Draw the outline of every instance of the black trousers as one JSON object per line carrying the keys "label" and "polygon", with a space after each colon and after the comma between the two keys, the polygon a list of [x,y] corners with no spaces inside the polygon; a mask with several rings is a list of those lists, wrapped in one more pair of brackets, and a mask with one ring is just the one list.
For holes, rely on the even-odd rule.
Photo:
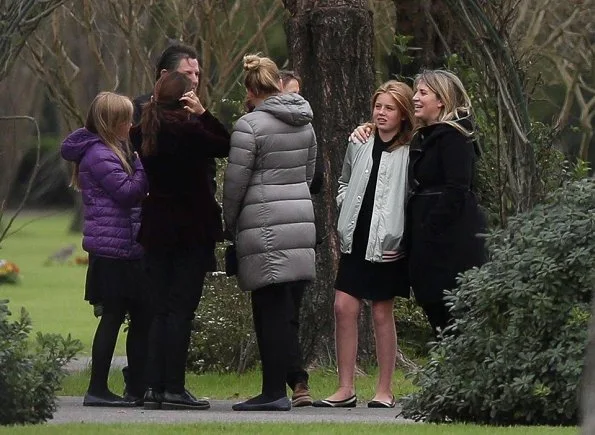
{"label": "black trousers", "polygon": [[427,303],[421,305],[426,315],[434,333],[435,338],[439,339],[438,328],[442,331],[451,323],[452,317],[446,304],[444,300],[439,301]]}
{"label": "black trousers", "polygon": [[[295,309],[294,290],[298,293],[300,304],[305,284],[301,282],[274,284],[253,291],[251,295],[254,326],[262,365],[262,394],[274,399],[286,396],[286,382],[290,384],[300,380],[295,376],[303,371],[301,364],[301,354],[297,330],[299,326],[299,318],[294,314],[300,311]],[[289,363],[292,358],[297,358],[297,364]],[[290,366],[294,371],[290,380]]]}
{"label": "black trousers", "polygon": [[93,340],[91,373],[88,391],[92,394],[101,396],[108,391],[107,380],[117,338],[121,326],[127,312],[130,319],[126,341],[126,351],[129,370],[127,385],[127,392],[141,398],[146,388],[146,364],[148,344],[148,335],[152,320],[150,307],[145,294],[147,287],[141,260],[123,260],[91,256],[87,279],[87,287],[94,290],[94,302],[102,304],[102,314]]}
{"label": "black trousers", "polygon": [[202,247],[188,251],[150,252],[145,253],[148,277],[151,281],[152,297],[154,316],[149,335],[149,352],[147,365],[148,386],[159,391],[167,391],[171,393],[183,393],[185,388],[185,370],[193,319],[202,295],[204,279],[212,257],[212,248]]}

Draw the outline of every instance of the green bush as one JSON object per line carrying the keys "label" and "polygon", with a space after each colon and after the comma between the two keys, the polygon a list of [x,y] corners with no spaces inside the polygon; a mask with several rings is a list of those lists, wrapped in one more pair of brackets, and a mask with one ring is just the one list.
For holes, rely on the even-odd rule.
{"label": "green bush", "polygon": [[434,337],[427,318],[422,309],[416,302],[414,298],[406,299],[396,298],[394,313],[396,324],[398,339],[398,344],[401,350],[407,357],[412,358],[426,357],[429,351],[428,344]]}
{"label": "green bush", "polygon": [[582,368],[590,311],[589,304],[593,288],[595,249],[595,180],[589,179],[570,184],[554,193],[547,201],[530,212],[511,218],[507,229],[495,231],[488,236],[491,258],[482,268],[469,271],[462,276],[459,288],[448,295],[455,322],[442,341],[433,345],[428,362],[416,375],[419,392],[404,399],[404,415],[410,418],[441,422],[458,421],[494,424],[577,424],[577,387]]}
{"label": "green bush", "polygon": [[37,333],[35,345],[28,340],[31,329],[31,321],[26,311],[22,309],[19,318],[14,321],[9,321],[10,314],[6,300],[1,300],[0,306],[0,425],[41,423],[51,418],[55,409],[56,392],[59,388],[64,374],[62,368],[82,347],[80,342],[69,337],[64,338],[58,335]]}
{"label": "green bush", "polygon": [[199,373],[209,371],[228,372],[232,371],[243,372],[255,365],[258,355],[252,320],[250,297],[249,293],[243,292],[237,287],[236,279],[220,276],[208,276],[205,282],[204,291],[194,322],[188,360],[188,367],[191,371]]}

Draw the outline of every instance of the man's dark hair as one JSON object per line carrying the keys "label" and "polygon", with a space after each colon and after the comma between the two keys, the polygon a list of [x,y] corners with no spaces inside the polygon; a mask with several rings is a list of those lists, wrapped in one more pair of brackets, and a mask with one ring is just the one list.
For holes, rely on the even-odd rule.
{"label": "man's dark hair", "polygon": [[196,50],[193,47],[178,43],[169,46],[162,53],[156,64],[156,73],[155,80],[157,81],[160,77],[162,70],[175,71],[183,59],[198,59],[198,55]]}

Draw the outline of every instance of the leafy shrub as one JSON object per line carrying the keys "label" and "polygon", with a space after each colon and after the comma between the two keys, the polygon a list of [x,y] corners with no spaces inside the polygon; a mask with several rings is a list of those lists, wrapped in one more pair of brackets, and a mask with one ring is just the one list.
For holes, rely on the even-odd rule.
{"label": "leafy shrub", "polygon": [[402,352],[408,357],[413,358],[427,356],[429,350],[428,344],[434,337],[426,316],[422,309],[416,302],[414,298],[407,299],[396,298],[394,313],[396,323],[398,339],[398,345]]}
{"label": "leafy shrub", "polygon": [[218,275],[206,277],[204,291],[194,322],[188,360],[188,368],[192,371],[199,373],[209,371],[227,372],[232,371],[242,372],[254,366],[258,354],[252,321],[250,298],[249,294],[240,290],[237,286],[235,278]]}
{"label": "leafy shrub", "polygon": [[433,346],[428,363],[417,373],[418,392],[404,400],[404,416],[432,421],[461,421],[498,424],[577,424],[577,387],[582,368],[590,311],[589,304],[593,288],[595,249],[595,181],[590,179],[570,184],[554,193],[547,201],[530,212],[511,218],[507,229],[495,231],[488,236],[491,258],[482,268],[469,271],[460,278],[460,287],[448,295],[455,321],[442,341]]}
{"label": "leafy shrub", "polygon": [[56,392],[59,388],[64,374],[62,368],[82,347],[80,341],[73,339],[69,336],[65,338],[54,334],[37,334],[35,346],[29,342],[28,337],[31,331],[31,321],[26,311],[22,309],[19,318],[11,323],[8,318],[10,314],[6,300],[2,300],[0,306],[0,425],[39,423],[51,418],[55,409]]}

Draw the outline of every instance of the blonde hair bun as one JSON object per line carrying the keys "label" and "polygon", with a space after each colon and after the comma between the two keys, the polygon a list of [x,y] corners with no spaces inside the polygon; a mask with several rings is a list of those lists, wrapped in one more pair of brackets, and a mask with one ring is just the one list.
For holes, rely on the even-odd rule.
{"label": "blonde hair bun", "polygon": [[244,70],[249,71],[253,71],[258,70],[261,65],[261,57],[257,55],[247,55],[245,56],[244,57]]}
{"label": "blonde hair bun", "polygon": [[248,54],[243,57],[245,79],[244,83],[247,89],[252,91],[256,96],[267,96],[277,94],[281,91],[279,71],[277,66],[274,61],[267,57],[263,57],[258,54]]}

